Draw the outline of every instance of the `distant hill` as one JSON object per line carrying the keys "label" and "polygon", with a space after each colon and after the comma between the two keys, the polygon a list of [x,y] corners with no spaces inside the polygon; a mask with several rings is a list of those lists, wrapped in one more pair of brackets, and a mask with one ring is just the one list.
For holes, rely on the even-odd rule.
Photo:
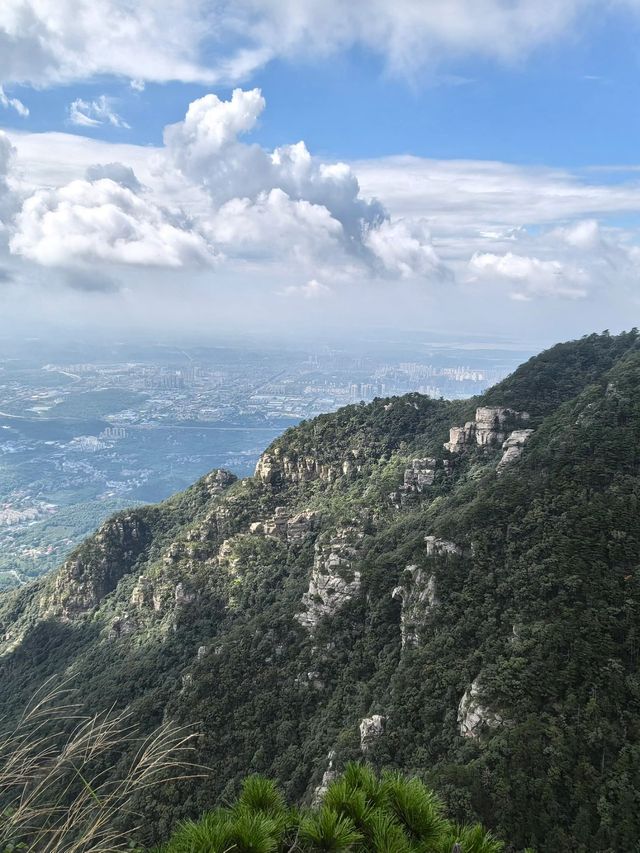
{"label": "distant hill", "polygon": [[412,394],[345,408],[288,430],[263,454],[254,477],[240,480],[216,470],[163,504],[118,513],[77,549],[58,571],[0,599],[0,708],[9,714],[54,672],[66,676],[91,709],[129,704],[144,729],[168,719],[198,727],[198,760],[213,767],[211,778],[167,785],[138,803],[148,825],[147,842],[166,837],[175,821],[233,796],[245,774],[258,771],[279,780],[289,800],[311,801],[348,761],[365,757],[376,769],[395,768],[418,775],[446,799],[449,813],[458,820],[481,819],[517,850],[529,845],[539,851],[633,851],[640,838],[640,344],[636,330],[619,336],[594,335],[549,349],[475,400],[453,403]]}

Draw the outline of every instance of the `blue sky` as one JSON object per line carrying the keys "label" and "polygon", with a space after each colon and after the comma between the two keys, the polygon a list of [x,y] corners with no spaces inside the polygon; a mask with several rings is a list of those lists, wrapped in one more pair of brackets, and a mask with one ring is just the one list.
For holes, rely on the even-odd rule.
{"label": "blue sky", "polygon": [[[351,0],[173,0],[165,5],[148,0],[6,0],[0,7],[0,178],[0,274],[10,285],[0,291],[2,318],[27,324],[37,317],[120,322],[124,314],[139,323],[206,323],[216,316],[241,325],[248,317],[277,326],[284,314],[300,326],[416,321],[422,324],[561,336],[632,323],[640,311],[640,113],[636,107],[640,67],[640,0]],[[150,294],[159,311],[149,317]]]}
{"label": "blue sky", "polygon": [[[277,59],[245,78],[242,84],[261,87],[270,106],[253,137],[269,148],[302,138],[320,155],[349,159],[370,158],[402,153],[435,158],[491,159],[520,163],[574,167],[636,163],[640,138],[640,113],[635,107],[640,79],[639,31],[638,17],[622,12],[583,26],[552,43],[539,46],[529,56],[506,64],[494,59],[460,57],[405,76],[389,73],[381,56],[358,46],[332,56],[297,60]],[[210,86],[177,82],[148,83],[143,92],[133,91],[127,79],[107,78],[39,89],[14,84],[9,91],[28,106],[31,114],[25,120],[10,110],[0,113],[1,126],[38,131],[57,130],[140,144],[160,144],[164,125],[182,119],[186,104],[212,90],[227,98],[233,85]],[[114,107],[131,126],[117,129],[104,124],[94,129],[73,127],[68,118],[69,103],[79,97],[90,102],[104,93],[113,98]]]}

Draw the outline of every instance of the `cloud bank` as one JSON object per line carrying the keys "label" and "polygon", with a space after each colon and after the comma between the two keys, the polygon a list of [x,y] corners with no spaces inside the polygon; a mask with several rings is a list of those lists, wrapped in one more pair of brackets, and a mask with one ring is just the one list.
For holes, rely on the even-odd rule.
{"label": "cloud bank", "polygon": [[437,161],[411,157],[395,157],[348,164],[326,162],[314,156],[302,141],[268,150],[252,141],[251,134],[266,107],[260,91],[237,89],[227,101],[210,94],[191,103],[183,120],[166,127],[163,147],[152,149],[61,134],[0,134],[0,266],[9,270],[12,294],[48,290],[58,306],[76,299],[101,301],[101,313],[145,317],[151,303],[170,320],[190,314],[195,322],[204,324],[208,310],[217,324],[223,311],[264,324],[293,315],[324,322],[384,322],[478,324],[547,328],[557,322],[559,335],[601,325],[628,324],[640,305],[640,240],[635,222],[640,211],[640,187],[635,168],[610,178],[598,170],[572,171],[473,161]]}
{"label": "cloud bank", "polygon": [[134,5],[126,0],[4,0],[0,7],[0,81],[44,86],[110,75],[129,78],[139,87],[146,81],[169,81],[212,83],[241,81],[274,58],[323,57],[358,46],[379,56],[391,72],[405,75],[445,58],[473,55],[509,62],[518,61],[540,45],[562,37],[593,14],[601,17],[620,10],[639,12],[639,0],[613,0],[605,5],[597,0],[456,0],[394,0],[350,0],[220,0],[138,0]]}
{"label": "cloud bank", "polygon": [[291,263],[299,276],[310,277],[321,265],[326,272],[343,279],[374,275],[383,278],[416,276],[425,278],[443,275],[441,265],[424,224],[392,221],[381,202],[363,197],[355,173],[345,163],[325,163],[311,155],[303,142],[268,150],[242,139],[255,125],[266,104],[260,90],[235,90],[227,102],[210,93],[190,104],[184,120],[165,128],[165,147],[155,155],[155,170],[165,183],[178,185],[202,199],[198,212],[188,217],[177,205],[171,211],[142,186],[132,168],[120,162],[89,165],[84,178],[53,189],[40,189],[25,198],[15,220],[9,245],[12,252],[44,266],[66,267],[95,260],[103,263],[173,267],[209,264],[226,257],[228,261]]}

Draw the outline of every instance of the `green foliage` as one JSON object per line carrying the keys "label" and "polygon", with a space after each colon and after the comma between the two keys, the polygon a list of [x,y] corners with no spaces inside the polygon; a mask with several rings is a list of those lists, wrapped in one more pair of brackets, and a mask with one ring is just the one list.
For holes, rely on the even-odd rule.
{"label": "green foliage", "polygon": [[298,838],[301,847],[306,850],[330,853],[339,853],[350,849],[364,837],[356,830],[353,821],[324,805],[317,812],[302,816],[299,823]]}
{"label": "green foliage", "polygon": [[324,853],[448,853],[457,839],[463,853],[499,853],[505,847],[480,826],[456,827],[445,819],[438,799],[418,779],[407,779],[398,774],[384,774],[379,779],[371,768],[351,762],[342,777],[331,784],[321,805],[308,811],[290,810],[287,824],[279,820],[287,811],[282,798],[271,781],[255,775],[244,781],[239,799],[228,809],[219,809],[206,815],[199,821],[186,821],[157,853],[270,853],[274,851]]}
{"label": "green foliage", "polygon": [[[223,486],[213,474],[163,504],[118,514],[111,526],[80,548],[63,571],[0,599],[0,712],[10,715],[52,672],[66,672],[90,711],[127,706],[146,731],[168,719],[198,727],[198,761],[212,769],[206,781],[177,781],[135,798],[144,826],[139,839],[148,845],[167,837],[174,826],[232,800],[238,808],[224,811],[224,842],[234,821],[258,813],[261,825],[290,837],[292,816],[273,787],[254,777],[237,798],[248,773],[275,779],[288,803],[309,802],[333,752],[333,767],[345,773],[327,792],[324,811],[307,814],[297,828],[327,839],[355,831],[369,844],[428,845],[446,823],[444,853],[457,841],[472,846],[475,832],[489,852],[493,841],[473,824],[487,825],[514,848],[589,853],[634,850],[640,834],[640,353],[636,331],[617,336],[592,336],[543,352],[478,400],[450,403],[415,395],[346,408],[286,432],[269,450],[283,467],[312,473],[264,483],[256,477]],[[471,447],[454,458],[442,448],[450,427],[471,419],[476,405],[500,405],[530,412],[534,431],[518,461],[496,473],[501,447]],[[338,576],[361,578],[359,590],[310,632],[297,621],[318,554],[343,531],[351,553],[339,565]],[[251,532],[251,523],[273,521],[279,506],[287,519],[310,509],[318,514],[314,528],[303,538]],[[431,456],[437,460],[434,483],[397,505],[395,498],[409,462]],[[494,717],[470,737],[461,737],[458,714],[461,698],[475,681],[480,705]],[[417,578],[416,642],[401,645],[400,617],[408,608],[393,591]],[[358,725],[373,713],[386,717],[384,733],[367,747],[368,769],[348,762],[362,757]],[[456,553],[427,554],[425,534],[458,544]],[[119,530],[128,515],[139,521],[139,537],[125,539]],[[97,600],[83,610],[70,607],[91,592]],[[150,589],[140,600],[140,574]],[[426,592],[429,579],[436,593],[432,604]],[[443,808],[462,828],[445,822]],[[332,474],[318,477],[316,462]]]}

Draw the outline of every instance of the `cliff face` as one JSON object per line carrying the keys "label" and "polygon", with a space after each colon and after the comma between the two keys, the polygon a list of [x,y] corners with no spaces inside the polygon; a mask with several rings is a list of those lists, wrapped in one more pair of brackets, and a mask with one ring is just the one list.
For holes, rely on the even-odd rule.
{"label": "cliff face", "polygon": [[636,333],[617,337],[593,337],[543,353],[479,400],[451,404],[414,395],[350,407],[288,431],[264,453],[254,477],[241,481],[216,471],[165,504],[117,515],[76,551],[55,575],[0,600],[0,709],[10,712],[52,673],[64,675],[93,709],[128,704],[144,729],[166,719],[198,726],[198,760],[214,769],[206,783],[184,781],[137,805],[160,836],[188,808],[198,813],[229,793],[248,771],[277,776],[291,798],[312,800],[350,758],[426,774],[461,819],[475,815],[498,828],[519,849],[595,851],[633,849],[640,821],[623,793],[640,784],[640,703],[638,699],[636,637],[640,629],[640,478],[640,358]]}
{"label": "cliff face", "polygon": [[71,557],[65,563],[56,575],[54,580],[40,600],[40,608],[43,617],[58,617],[66,620],[78,617],[92,610],[111,592],[116,588],[119,581],[132,570],[135,563],[143,554],[150,541],[150,533],[143,520],[133,513],[122,513],[107,521],[93,537]]}

